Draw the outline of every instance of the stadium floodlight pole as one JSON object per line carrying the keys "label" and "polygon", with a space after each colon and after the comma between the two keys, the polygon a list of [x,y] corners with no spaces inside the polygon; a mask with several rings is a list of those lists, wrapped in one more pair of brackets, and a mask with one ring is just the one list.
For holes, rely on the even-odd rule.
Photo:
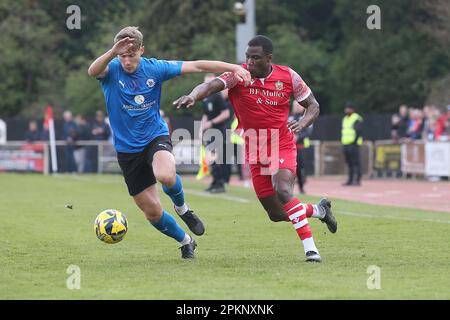
{"label": "stadium floodlight pole", "polygon": [[234,13],[241,16],[245,15],[245,23],[238,23],[236,27],[236,63],[240,64],[245,62],[245,53],[248,42],[255,36],[255,0],[246,0],[244,3],[240,2],[236,2],[234,5]]}

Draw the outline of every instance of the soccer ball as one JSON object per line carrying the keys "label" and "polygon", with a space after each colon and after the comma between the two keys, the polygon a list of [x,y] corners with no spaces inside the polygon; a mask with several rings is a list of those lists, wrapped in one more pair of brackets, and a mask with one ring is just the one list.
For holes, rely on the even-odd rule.
{"label": "soccer ball", "polygon": [[97,236],[100,240],[109,244],[112,244],[120,242],[126,234],[128,229],[128,223],[126,218],[124,214],[117,210],[111,209],[100,212],[95,220],[94,225],[94,229]]}

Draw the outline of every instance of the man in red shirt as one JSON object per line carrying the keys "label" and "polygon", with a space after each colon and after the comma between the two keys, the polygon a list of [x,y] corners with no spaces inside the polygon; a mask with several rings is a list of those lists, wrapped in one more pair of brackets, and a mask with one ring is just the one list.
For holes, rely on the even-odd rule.
{"label": "man in red shirt", "polygon": [[[246,158],[250,165],[253,184],[257,197],[273,222],[291,221],[296,231],[303,243],[307,261],[321,262],[321,258],[315,245],[307,217],[316,217],[326,224],[331,233],[335,233],[337,229],[337,223],[331,211],[331,202],[324,198],[317,205],[301,203],[293,194],[296,175],[296,146],[294,138],[294,132],[298,132],[307,127],[319,116],[319,105],[310,89],[296,72],[288,67],[272,64],[272,56],[273,48],[271,40],[264,36],[257,36],[249,41],[246,53],[246,64],[242,65],[249,71],[252,77],[250,85],[246,86],[231,73],[225,73],[211,81],[197,86],[189,95],[181,97],[174,102],[178,109],[183,106],[188,108],[205,97],[229,88],[229,98],[239,122],[240,127],[244,128],[244,135],[246,142]],[[299,120],[288,121],[291,96],[306,108],[305,115]]]}

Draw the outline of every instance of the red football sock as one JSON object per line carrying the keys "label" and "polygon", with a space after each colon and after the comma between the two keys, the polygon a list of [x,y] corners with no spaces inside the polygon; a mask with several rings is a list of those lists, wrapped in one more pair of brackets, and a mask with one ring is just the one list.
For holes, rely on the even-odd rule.
{"label": "red football sock", "polygon": [[[305,213],[307,218],[311,217],[313,213],[313,208],[312,204],[306,203],[302,203],[302,205],[306,207],[306,213]],[[295,200],[297,200],[296,204],[301,203],[301,201],[295,198],[293,200],[284,206],[286,212],[286,206],[290,203]],[[290,222],[291,220],[289,218],[289,213],[284,221]]]}
{"label": "red football sock", "polygon": [[307,218],[312,215],[313,209],[311,204],[303,204],[296,198],[295,198],[283,206],[283,207],[294,227],[301,240],[303,240],[312,237],[312,232],[309,225]]}

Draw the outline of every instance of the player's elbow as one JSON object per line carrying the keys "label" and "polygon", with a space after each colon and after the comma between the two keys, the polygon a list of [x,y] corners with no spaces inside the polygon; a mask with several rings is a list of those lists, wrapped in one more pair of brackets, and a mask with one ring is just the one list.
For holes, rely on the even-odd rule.
{"label": "player's elbow", "polygon": [[314,115],[316,119],[319,116],[320,112],[320,106],[318,102],[316,101],[314,101],[311,106],[313,108],[310,108],[314,111]]}
{"label": "player's elbow", "polygon": [[89,67],[87,72],[90,77],[94,77],[98,75],[94,72],[94,71],[91,65],[90,67]]}
{"label": "player's elbow", "polygon": [[104,71],[102,70],[98,70],[98,67],[95,66],[95,63],[92,63],[88,69],[88,75],[95,78],[101,75]]}

